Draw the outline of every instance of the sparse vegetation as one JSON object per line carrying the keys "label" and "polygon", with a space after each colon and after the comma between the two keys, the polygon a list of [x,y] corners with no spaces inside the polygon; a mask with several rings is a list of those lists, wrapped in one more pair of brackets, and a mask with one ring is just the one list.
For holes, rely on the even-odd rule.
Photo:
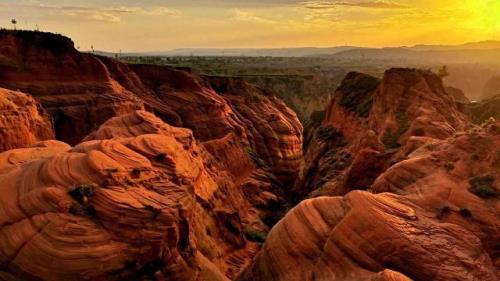
{"label": "sparse vegetation", "polygon": [[137,168],[134,168],[132,169],[131,174],[132,178],[139,178],[141,175],[142,170],[141,169],[136,167]]}
{"label": "sparse vegetation", "polygon": [[259,243],[264,243],[267,237],[266,233],[250,228],[246,228],[244,231],[245,236],[247,240]]}
{"label": "sparse vegetation", "polygon": [[249,147],[245,149],[245,151],[252,160],[259,168],[263,168],[267,167],[267,164],[260,156],[256,151]]}
{"label": "sparse vegetation", "polygon": [[159,162],[163,161],[167,158],[167,154],[165,153],[161,153],[157,154],[154,158],[155,161],[159,161]]}
{"label": "sparse vegetation", "polygon": [[320,125],[323,121],[325,118],[325,114],[327,113],[323,110],[324,111],[316,111],[311,114],[310,119],[314,126],[315,125]]}
{"label": "sparse vegetation", "polygon": [[336,139],[342,136],[340,132],[335,128],[332,126],[322,126],[321,128],[320,126],[316,132],[316,136],[320,139],[324,141],[327,141]]}
{"label": "sparse vegetation", "polygon": [[445,65],[441,67],[438,72],[438,76],[441,78],[444,78],[450,75],[449,70],[448,72],[448,67]]}
{"label": "sparse vegetation", "polygon": [[104,169],[107,170],[105,171],[111,174],[118,172],[118,168],[112,167],[113,168],[108,168]]}
{"label": "sparse vegetation", "polygon": [[16,30],[12,31],[4,30],[0,30],[0,37],[10,34],[14,32],[15,36],[21,39],[28,45],[34,46],[45,49],[49,51],[55,55],[60,54],[72,48],[74,43],[68,38],[59,34],[51,33],[47,32],[43,32],[24,30]]}
{"label": "sparse vegetation", "polygon": [[472,217],[472,213],[468,208],[462,207],[464,208],[460,208],[459,211],[460,215],[465,218],[469,218]]}
{"label": "sparse vegetation", "polygon": [[408,131],[410,124],[408,118],[407,118],[404,106],[400,105],[400,106],[399,110],[395,113],[396,121],[397,121],[399,126],[395,133],[392,130],[388,129],[385,132],[382,140],[387,149],[393,149],[398,148],[402,145],[399,144],[399,140],[404,133]]}
{"label": "sparse vegetation", "polygon": [[397,134],[391,133],[393,132],[389,129],[385,131],[383,137],[382,136],[382,141],[386,147],[386,148],[391,149],[397,148],[400,147],[399,141],[399,137]]}
{"label": "sparse vegetation", "polygon": [[441,207],[440,207],[438,211],[437,218],[440,219],[444,218],[446,216],[451,213],[451,208],[449,206],[445,205]]}
{"label": "sparse vegetation", "polygon": [[338,90],[342,93],[340,104],[344,107],[353,112],[358,116],[364,118],[368,117],[373,103],[373,91],[376,89],[380,82],[380,80],[374,77],[368,75],[358,74],[353,74],[357,76],[349,79],[349,75],[343,82]]}
{"label": "sparse vegetation", "polygon": [[455,168],[453,163],[451,162],[447,162],[444,164],[444,168],[449,172],[454,170],[454,168]]}
{"label": "sparse vegetation", "polygon": [[97,187],[93,184],[81,184],[73,187],[68,193],[72,198],[81,204],[83,204],[87,202],[87,198],[93,195],[95,187]]}
{"label": "sparse vegetation", "polygon": [[480,176],[470,179],[469,184],[470,182],[470,187],[469,191],[474,194],[480,197],[485,199],[489,198],[496,197],[498,196],[498,192],[495,190],[494,185],[495,179],[494,177],[490,175],[485,175],[487,176]]}

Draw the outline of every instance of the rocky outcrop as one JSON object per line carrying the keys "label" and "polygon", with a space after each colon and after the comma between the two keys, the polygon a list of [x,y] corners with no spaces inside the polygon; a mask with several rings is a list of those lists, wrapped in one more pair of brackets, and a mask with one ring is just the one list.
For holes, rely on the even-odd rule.
{"label": "rocky outcrop", "polygon": [[482,95],[483,94],[484,99],[489,99],[495,96],[500,95],[500,76],[493,76],[487,81],[484,87],[483,91]]}
{"label": "rocky outcrop", "polygon": [[500,120],[500,94],[489,99],[474,103],[470,106],[474,122],[480,124],[485,121],[491,118],[495,118],[496,120]]}
{"label": "rocky outcrop", "polygon": [[339,88],[334,98],[327,109],[325,118],[321,126],[315,130],[314,137],[309,144],[305,157],[305,163],[294,189],[296,198],[300,199],[311,192],[310,197],[322,194],[335,195],[343,195],[351,190],[358,189],[367,190],[376,178],[389,167],[407,157],[409,151],[404,149],[407,143],[418,146],[427,141],[445,139],[470,126],[468,117],[460,111],[454,99],[445,89],[439,77],[431,72],[411,69],[392,69],[387,71],[380,82],[375,78],[359,73],[349,73]]}
{"label": "rocky outcrop", "polygon": [[57,138],[72,144],[78,143],[87,134],[108,119],[114,116],[127,113],[135,109],[141,109],[143,102],[130,91],[126,89],[112,77],[109,70],[98,57],[88,54],[78,52],[69,38],[54,34],[28,31],[13,31],[1,30],[0,35],[0,86],[8,89],[19,90],[31,95],[49,112],[53,119]]}
{"label": "rocky outcrop", "polygon": [[49,116],[32,97],[21,92],[16,92],[0,88],[0,152],[16,148],[21,148],[29,146],[41,140],[53,139],[54,135],[53,126]]}
{"label": "rocky outcrop", "polygon": [[[149,280],[154,277],[163,280],[231,280],[251,259],[258,249],[258,244],[251,242],[259,231],[265,231],[266,227],[259,216],[260,212],[246,197],[246,193],[193,136],[190,130],[167,125],[150,113],[139,111],[120,117],[112,118],[73,149],[61,142],[41,143],[32,148],[8,151],[0,155],[0,244],[0,264],[5,273],[29,280]],[[269,191],[252,199],[266,206],[266,200],[273,201],[278,196]],[[254,167],[253,163],[246,155],[247,166]],[[213,150],[218,145],[210,144]]]}
{"label": "rocky outcrop", "polygon": [[296,176],[302,155],[302,126],[298,120],[296,114],[292,111],[280,100],[275,97],[267,95],[264,91],[247,83],[240,79],[215,77],[200,77],[186,71],[151,65],[131,65],[132,70],[139,75],[144,84],[154,92],[157,98],[162,101],[162,107],[152,107],[156,113],[169,123],[191,129],[198,140],[205,141],[212,141],[225,138],[229,134],[234,135],[240,144],[270,167],[281,180],[290,184]]}
{"label": "rocky outcrop", "polygon": [[500,122],[495,122],[422,147],[410,154],[409,158],[395,165],[378,177],[370,189],[371,193],[363,191],[352,191],[344,197],[321,197],[304,201],[288,213],[270,233],[262,251],[258,255],[254,263],[241,274],[237,280],[411,280],[494,280],[500,278],[498,252],[498,222],[500,182]]}
{"label": "rocky outcrop", "polygon": [[72,41],[65,37],[48,33],[24,31],[0,31],[0,86],[11,89],[20,89],[33,96],[51,115],[54,120],[56,138],[72,145],[79,143],[84,137],[110,118],[128,113],[137,109],[145,109],[154,113],[164,121],[172,125],[191,129],[197,139],[203,142],[221,140],[232,134],[243,148],[251,152],[265,163],[278,178],[286,184],[291,184],[295,179],[302,155],[302,127],[295,114],[282,101],[239,79],[208,77],[201,77],[192,73],[187,69],[176,69],[167,67],[148,65],[127,65],[112,59],[79,52],[75,49]]}

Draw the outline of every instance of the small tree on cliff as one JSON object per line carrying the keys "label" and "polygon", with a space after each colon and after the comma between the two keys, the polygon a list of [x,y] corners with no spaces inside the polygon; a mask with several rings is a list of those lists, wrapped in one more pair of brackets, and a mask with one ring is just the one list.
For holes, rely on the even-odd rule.
{"label": "small tree on cliff", "polygon": [[17,20],[16,19],[12,19],[11,22],[13,24],[14,28],[14,30],[17,30]]}
{"label": "small tree on cliff", "polygon": [[448,67],[445,65],[441,67],[438,72],[438,76],[441,78],[443,78],[449,76],[450,72],[449,74]]}

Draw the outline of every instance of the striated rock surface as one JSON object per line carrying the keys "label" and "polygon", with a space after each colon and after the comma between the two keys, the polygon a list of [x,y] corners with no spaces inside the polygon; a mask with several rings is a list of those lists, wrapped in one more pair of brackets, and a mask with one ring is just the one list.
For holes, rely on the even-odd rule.
{"label": "striated rock surface", "polygon": [[500,277],[498,247],[500,225],[497,217],[500,210],[500,122],[486,124],[483,126],[421,148],[410,154],[408,159],[397,164],[378,177],[370,190],[375,193],[392,192],[376,194],[360,191],[352,191],[344,197],[321,197],[304,201],[288,213],[270,233],[262,251],[258,255],[254,263],[241,274],[237,280],[411,280],[484,280],[496,280]]}
{"label": "striated rock surface", "polygon": [[28,31],[13,31],[1,30],[0,35],[0,86],[8,89],[19,90],[31,95],[49,112],[54,120],[55,129],[57,138],[72,144],[76,144],[87,134],[111,117],[129,112],[135,109],[141,109],[143,102],[114,79],[106,66],[98,57],[88,54],[78,52],[69,38],[54,34]]}
{"label": "striated rock surface", "polygon": [[131,65],[132,70],[139,75],[144,84],[154,92],[158,99],[162,100],[162,104],[153,108],[154,112],[171,124],[192,129],[196,138],[202,141],[210,141],[224,138],[229,134],[233,134],[244,148],[246,147],[267,164],[279,178],[286,183],[291,183],[295,179],[302,156],[302,127],[295,113],[291,110],[278,98],[267,95],[264,91],[249,84],[240,79],[215,77],[199,77],[186,71],[159,66],[145,65]]}
{"label": "striated rock surface", "polygon": [[154,113],[164,121],[172,125],[191,129],[198,140],[205,141],[223,140],[228,134],[234,135],[242,147],[252,151],[286,184],[291,184],[295,179],[302,156],[302,127],[295,113],[288,108],[282,101],[247,83],[240,79],[229,78],[203,77],[190,73],[188,69],[183,70],[151,65],[127,65],[112,59],[78,52],[69,38],[54,34],[28,31],[4,31],[0,31],[0,87],[11,89],[20,89],[34,97],[53,117],[57,139],[64,141],[72,145],[78,144],[84,137],[110,118],[128,113],[138,109],[145,109]]}
{"label": "striated rock surface", "polygon": [[53,125],[48,115],[33,98],[21,92],[16,92],[0,88],[0,152],[11,149],[26,147],[42,140],[53,139],[54,137]]}
{"label": "striated rock surface", "polygon": [[[6,276],[10,274],[28,280],[133,280],[228,280],[233,278],[257,252],[259,245],[248,241],[250,230],[257,232],[266,228],[259,217],[259,210],[246,197],[244,191],[235,184],[233,179],[194,138],[190,130],[169,126],[150,113],[139,111],[120,117],[112,118],[77,146],[71,148],[63,143],[53,141],[38,144],[34,147],[0,153],[0,244],[0,264]],[[269,191],[261,200],[278,197]],[[253,167],[251,160],[244,160]]]}
{"label": "striated rock surface", "polygon": [[367,190],[376,178],[389,167],[405,158],[410,151],[404,149],[406,144],[421,145],[426,142],[448,138],[455,133],[471,126],[468,116],[460,111],[455,100],[445,89],[439,77],[431,72],[411,69],[392,69],[387,71],[381,81],[368,75],[357,73],[348,74],[328,107],[322,125],[316,129],[305,155],[305,163],[294,189],[296,198],[301,198],[309,193],[311,197],[323,194],[334,195],[343,195],[351,190],[358,189]]}

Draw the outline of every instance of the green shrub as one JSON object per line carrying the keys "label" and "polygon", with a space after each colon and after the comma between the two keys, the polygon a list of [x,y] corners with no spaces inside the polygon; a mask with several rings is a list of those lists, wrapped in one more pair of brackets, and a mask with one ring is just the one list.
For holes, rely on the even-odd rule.
{"label": "green shrub", "polygon": [[340,104],[348,110],[355,113],[358,116],[364,118],[368,117],[373,103],[373,91],[378,87],[380,80],[374,77],[367,75],[356,73],[349,73],[337,90],[342,93]]}
{"label": "green shrub", "polygon": [[73,187],[68,193],[73,199],[82,204],[85,203],[87,197],[91,196],[94,193],[95,185],[91,184],[81,184]]}
{"label": "green shrub", "polygon": [[495,177],[488,175],[486,176],[481,176],[475,177],[469,180],[470,186],[469,191],[474,194],[482,198],[490,198],[498,196],[498,193],[494,188]]}
{"label": "green shrub", "polygon": [[399,137],[397,134],[393,134],[391,130],[386,130],[382,138],[382,140],[387,149],[392,149],[400,147],[399,141]]}
{"label": "green shrub", "polygon": [[247,240],[259,243],[264,243],[267,237],[266,233],[250,228],[246,228],[244,231],[245,236]]}
{"label": "green shrub", "polygon": [[451,208],[448,206],[446,205],[439,208],[437,216],[438,219],[442,219],[443,218],[451,212]]}
{"label": "green shrub", "polygon": [[472,217],[472,212],[467,208],[460,208],[459,212],[461,216],[465,218],[469,218]]}
{"label": "green shrub", "polygon": [[132,179],[133,178],[139,178],[141,174],[142,170],[141,169],[136,167],[137,168],[133,168],[131,172]]}

